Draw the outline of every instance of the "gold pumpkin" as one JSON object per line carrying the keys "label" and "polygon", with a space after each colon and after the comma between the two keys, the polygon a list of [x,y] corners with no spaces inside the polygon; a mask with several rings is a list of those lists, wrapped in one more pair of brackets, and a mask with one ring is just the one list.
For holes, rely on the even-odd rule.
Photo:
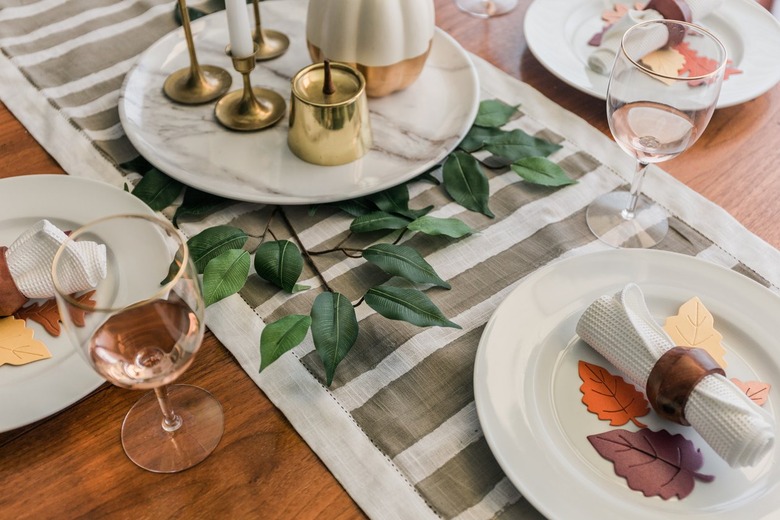
{"label": "gold pumpkin", "polygon": [[435,14],[433,0],[310,0],[306,23],[307,43],[312,60],[316,62],[326,59],[347,63],[358,69],[365,76],[367,96],[381,97],[406,88],[414,82],[422,71],[431,47],[435,28]]}

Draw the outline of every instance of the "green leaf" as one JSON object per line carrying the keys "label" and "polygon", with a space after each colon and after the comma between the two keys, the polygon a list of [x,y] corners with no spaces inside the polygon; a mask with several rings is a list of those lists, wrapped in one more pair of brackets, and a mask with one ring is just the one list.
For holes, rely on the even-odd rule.
{"label": "green leaf", "polygon": [[433,302],[423,293],[415,289],[403,288],[383,285],[369,289],[365,296],[366,303],[379,314],[389,319],[400,320],[419,326],[441,326],[457,328],[461,327],[447,319]]}
{"label": "green leaf", "polygon": [[411,220],[409,219],[394,215],[381,211],[376,211],[371,213],[355,218],[350,225],[350,230],[355,233],[361,233],[382,230],[392,230],[405,229]]}
{"label": "green leaf", "polygon": [[499,128],[489,127],[472,126],[464,138],[459,145],[459,148],[467,152],[472,153],[477,151],[482,148],[485,142],[490,139],[503,135],[507,132]]}
{"label": "green leaf", "polygon": [[429,216],[422,216],[408,225],[407,229],[411,231],[418,231],[430,235],[445,235],[454,238],[459,238],[474,233],[474,230],[457,218],[441,218]]}
{"label": "green leaf", "polygon": [[311,327],[314,344],[317,351],[323,362],[326,372],[327,386],[331,385],[338,364],[342,361],[354,344],[357,338],[359,327],[353,306],[343,295],[333,292],[326,292],[317,296],[311,310],[312,323]]}
{"label": "green leaf", "polygon": [[224,225],[220,225],[205,229],[188,240],[188,244],[192,259],[199,273],[203,273],[205,268],[210,260],[229,250],[236,249],[241,249],[247,241],[248,237],[245,232],[238,228]]}
{"label": "green leaf", "polygon": [[207,306],[217,302],[239,291],[245,284],[250,268],[250,256],[248,252],[238,249],[226,251],[209,262],[204,271],[203,284],[204,299]]}
{"label": "green leaf", "polygon": [[188,187],[185,192],[182,204],[177,209],[173,217],[174,224],[177,224],[179,219],[200,219],[212,213],[229,202],[227,199]]}
{"label": "green leaf", "polygon": [[174,202],[184,188],[183,184],[169,177],[157,169],[152,169],[145,173],[143,177],[136,186],[132,193],[148,205],[152,210],[159,211],[164,209]]}
{"label": "green leaf", "polygon": [[287,240],[263,242],[258,248],[255,253],[254,265],[258,275],[289,293],[296,292],[296,283],[302,272],[304,263],[302,255],[296,245]]}
{"label": "green leaf", "polygon": [[305,338],[312,321],[311,317],[306,315],[288,315],[272,323],[267,324],[262,331],[260,342],[261,363],[259,371],[263,370],[286,352],[300,344]]}
{"label": "green leaf", "polygon": [[472,156],[462,151],[456,151],[448,157],[443,166],[443,177],[445,189],[454,200],[467,209],[479,212],[491,218],[495,216],[488,207],[489,189],[488,181],[477,160]]}
{"label": "green leaf", "polygon": [[402,184],[386,190],[370,195],[369,198],[376,206],[380,210],[389,213],[393,213],[413,219],[417,218],[425,214],[431,210],[433,206],[418,210],[409,209],[409,196],[407,184]]}
{"label": "green leaf", "polygon": [[527,157],[545,157],[560,149],[562,146],[531,136],[519,129],[516,129],[504,134],[490,139],[485,142],[485,148],[491,153],[507,160],[507,164],[512,163]]}
{"label": "green leaf", "polygon": [[477,116],[475,120],[474,125],[482,127],[500,127],[507,123],[517,112],[519,105],[513,106],[507,104],[499,100],[485,100],[480,103]]}
{"label": "green leaf", "polygon": [[425,172],[418,176],[415,180],[424,181],[424,182],[428,182],[434,185],[438,185],[441,184],[439,180],[435,177],[430,172]]}
{"label": "green leaf", "polygon": [[352,216],[355,217],[363,216],[375,211],[377,208],[369,201],[363,198],[358,198],[344,201],[329,203]]}
{"label": "green leaf", "polygon": [[372,263],[391,275],[400,276],[414,282],[432,284],[449,289],[451,285],[440,278],[430,264],[413,248],[406,246],[383,243],[370,246],[363,251],[363,258]]}
{"label": "green leaf", "polygon": [[544,186],[553,187],[563,186],[576,183],[578,181],[571,179],[561,167],[546,158],[538,157],[529,157],[516,162],[511,165],[511,168],[527,182]]}

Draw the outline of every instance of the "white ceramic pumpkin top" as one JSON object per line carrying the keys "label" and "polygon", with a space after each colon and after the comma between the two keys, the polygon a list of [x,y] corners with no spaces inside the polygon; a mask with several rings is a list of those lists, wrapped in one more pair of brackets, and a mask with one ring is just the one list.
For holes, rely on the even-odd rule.
{"label": "white ceramic pumpkin top", "polygon": [[329,59],[360,64],[366,66],[387,66],[421,55],[427,50],[435,30],[435,14],[433,0],[310,0],[307,17],[307,38],[310,43],[320,48]]}

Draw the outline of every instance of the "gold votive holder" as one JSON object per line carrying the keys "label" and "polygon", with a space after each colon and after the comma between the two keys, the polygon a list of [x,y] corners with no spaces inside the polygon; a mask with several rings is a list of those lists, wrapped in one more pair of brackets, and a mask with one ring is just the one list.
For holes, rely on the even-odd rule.
{"label": "gold votive holder", "polygon": [[243,88],[228,93],[219,100],[215,107],[215,115],[219,123],[228,128],[239,131],[254,131],[269,127],[281,119],[286,110],[286,103],[282,96],[271,90],[263,88],[251,86],[250,74],[255,67],[255,54],[244,57],[237,57],[233,56],[228,45],[226,52],[231,58],[235,69],[242,75],[243,83]]}
{"label": "gold votive holder", "polygon": [[288,146],[293,153],[303,160],[313,164],[329,166],[344,164],[357,160],[369,151],[373,143],[369,117],[365,79],[359,71],[343,63],[315,63],[300,70],[291,81],[291,107],[289,119]]}

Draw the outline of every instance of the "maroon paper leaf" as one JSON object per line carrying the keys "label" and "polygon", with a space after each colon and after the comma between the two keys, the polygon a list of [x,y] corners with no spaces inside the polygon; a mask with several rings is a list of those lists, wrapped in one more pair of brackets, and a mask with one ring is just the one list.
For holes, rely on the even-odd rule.
{"label": "maroon paper leaf", "polygon": [[679,434],[672,435],[666,430],[653,431],[646,428],[636,432],[619,429],[587,437],[601,456],[613,462],[616,474],[626,479],[629,487],[634,490],[640,491],[646,496],[659,496],[665,500],[677,496],[680,500],[692,493],[695,479],[705,482],[711,482],[715,476],[698,473],[703,463],[702,453],[689,440]]}

